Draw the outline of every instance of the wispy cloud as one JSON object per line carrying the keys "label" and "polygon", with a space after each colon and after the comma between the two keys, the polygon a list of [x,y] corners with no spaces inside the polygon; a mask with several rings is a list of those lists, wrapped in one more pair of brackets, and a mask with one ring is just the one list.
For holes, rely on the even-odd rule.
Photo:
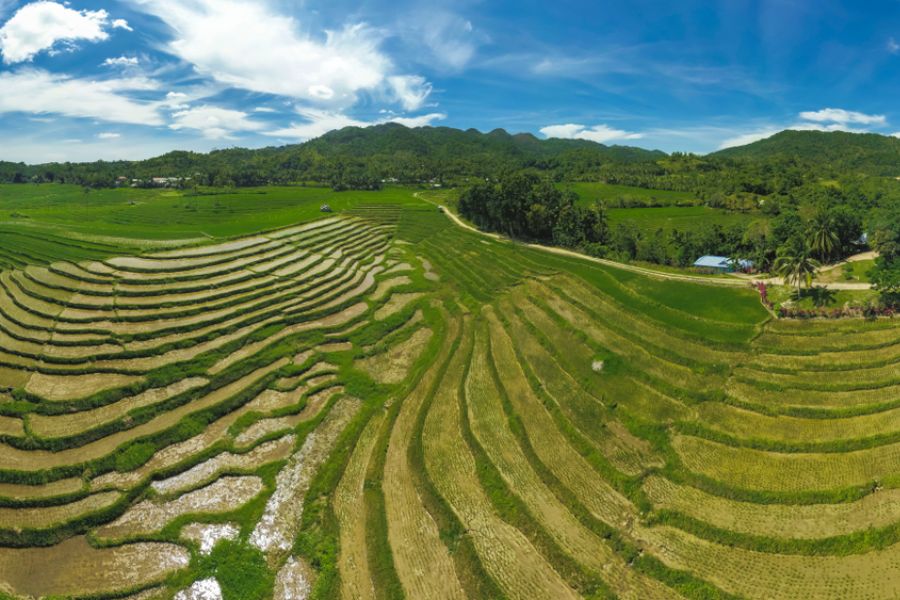
{"label": "wispy cloud", "polygon": [[896,54],[900,53],[900,45],[894,37],[890,37],[887,42],[886,47],[889,53]]}
{"label": "wispy cloud", "polygon": [[65,75],[53,74],[46,71],[29,69],[16,72],[0,73],[0,113],[19,112],[34,114],[54,114],[78,118],[90,118],[102,121],[147,125],[160,125],[164,122],[155,104],[132,99],[128,94],[132,92],[145,92],[157,89],[158,84],[145,78],[118,78],[102,80],[73,78]]}
{"label": "wispy cloud", "polygon": [[422,107],[432,92],[432,85],[426,81],[424,77],[418,76],[393,76],[388,78],[388,83],[394,95],[406,111],[415,111]]}
{"label": "wispy cloud", "polygon": [[718,150],[747,145],[772,136],[783,130],[783,128],[766,128],[764,129],[756,130],[736,135],[725,139],[718,145]]}
{"label": "wispy cloud", "polygon": [[262,123],[248,119],[249,115],[245,112],[206,105],[179,110],[172,115],[173,121],[169,126],[173,130],[191,129],[201,132],[203,136],[209,139],[231,139],[235,133],[259,131],[265,127]]}
{"label": "wispy cloud", "polygon": [[101,66],[112,67],[135,67],[139,65],[140,61],[137,57],[118,56],[120,57],[108,58],[101,63]]}
{"label": "wispy cloud", "polygon": [[602,143],[619,140],[635,140],[643,138],[643,134],[635,132],[631,132],[610,127],[604,124],[588,127],[578,124],[563,124],[543,127],[539,130],[546,138],[577,139],[587,140]]}
{"label": "wispy cloud", "polygon": [[434,113],[412,117],[401,117],[392,115],[371,121],[362,120],[337,112],[312,109],[298,109],[298,113],[304,120],[300,122],[293,123],[288,127],[265,132],[265,135],[281,138],[303,141],[321,136],[330,131],[347,127],[368,127],[388,123],[396,123],[411,127],[427,126],[435,122],[446,118],[446,114],[440,113]]}
{"label": "wispy cloud", "polygon": [[820,110],[810,111],[803,111],[798,114],[799,120],[780,127],[772,126],[766,126],[726,138],[719,144],[719,149],[723,149],[752,143],[772,136],[784,130],[809,131],[841,131],[855,133],[871,132],[873,128],[887,126],[887,118],[883,115],[871,114],[834,108],[825,108]]}
{"label": "wispy cloud", "polygon": [[885,115],[870,114],[834,108],[827,108],[816,111],[805,111],[800,113],[800,118],[809,121],[821,123],[835,123],[844,125],[849,124],[872,125],[882,125],[886,124],[886,119]]}

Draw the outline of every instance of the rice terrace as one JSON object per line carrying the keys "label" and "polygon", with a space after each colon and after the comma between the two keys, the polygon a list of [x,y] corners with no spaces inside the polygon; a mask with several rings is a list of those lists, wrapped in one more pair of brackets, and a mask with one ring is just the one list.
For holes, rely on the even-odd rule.
{"label": "rice terrace", "polygon": [[900,330],[893,321],[802,322],[772,319],[752,289],[656,278],[495,239],[460,228],[429,201],[436,193],[395,190],[344,193],[348,209],[322,214],[314,191],[315,210],[294,224],[204,243],[131,240],[149,250],[121,254],[110,240],[32,233],[24,226],[3,237],[2,255],[10,262],[0,276],[0,335],[2,339],[0,578],[7,593],[18,596],[162,597],[215,576],[227,597],[450,597],[797,598],[894,597],[900,586],[888,575],[900,559],[897,519],[897,367]]}
{"label": "rice terrace", "polygon": [[895,100],[900,94],[900,12],[894,0],[750,3],[715,0],[541,3],[417,0],[349,2],[234,0],[0,0],[0,600],[890,600],[900,598],[900,137]]}

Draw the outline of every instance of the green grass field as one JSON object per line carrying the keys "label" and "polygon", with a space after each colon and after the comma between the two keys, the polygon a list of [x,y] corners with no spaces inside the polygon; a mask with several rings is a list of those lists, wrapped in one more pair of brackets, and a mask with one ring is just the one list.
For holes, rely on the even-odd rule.
{"label": "green grass field", "polygon": [[681,206],[699,204],[699,200],[692,193],[666,190],[657,190],[637,187],[596,182],[579,182],[562,184],[563,189],[570,189],[577,194],[584,205],[597,201],[613,202],[621,198],[660,206],[677,205]]}
{"label": "green grass field", "polygon": [[651,208],[617,208],[609,209],[608,214],[610,224],[614,226],[620,223],[632,223],[641,230],[647,232],[654,232],[659,229],[668,230],[676,229],[684,231],[695,231],[705,227],[716,225],[724,227],[737,224],[744,224],[763,217],[757,214],[733,212],[702,206],[681,207],[677,206]]}
{"label": "green grass field", "polygon": [[[0,597],[165,598],[218,581],[224,599],[263,600],[302,590],[311,599],[491,598],[886,599],[900,596],[900,374],[900,326],[893,320],[794,321],[772,319],[753,289],[657,278],[466,231],[409,190],[335,194],[322,189],[279,188],[190,198],[165,192],[98,191],[94,206],[79,190],[39,187],[4,200],[0,247],[9,262],[0,269]],[[144,239],[166,241],[167,234],[182,245],[148,247]],[[337,212],[318,212],[325,201]]]}
{"label": "green grass field", "polygon": [[86,191],[77,186],[45,184],[41,185],[0,185],[0,265],[19,266],[33,262],[42,263],[54,260],[78,260],[107,257],[120,253],[133,253],[156,247],[202,243],[265,231],[322,218],[321,205],[328,204],[336,214],[369,203],[421,204],[408,189],[394,188],[376,192],[334,192],[327,188],[293,187],[242,188],[238,190],[203,189],[198,192],[163,189],[105,189]]}
{"label": "green grass field", "polygon": [[849,282],[870,283],[868,273],[874,266],[875,260],[862,260],[848,263],[849,267],[849,277],[846,269],[842,266],[828,271],[819,275],[817,281],[824,283],[837,282]]}
{"label": "green grass field", "polygon": [[335,192],[328,188],[306,187],[282,187],[242,188],[238,190],[202,189],[195,196],[191,190],[148,189],[103,189],[86,192],[78,186],[45,184],[41,185],[0,185],[0,219],[7,225],[51,226],[90,236],[103,236],[150,240],[163,240],[204,238],[213,239],[239,236],[321,218],[320,207],[325,203],[338,212],[371,202],[374,195],[378,197],[374,202],[400,204],[416,202],[407,189],[396,188],[375,192]]}

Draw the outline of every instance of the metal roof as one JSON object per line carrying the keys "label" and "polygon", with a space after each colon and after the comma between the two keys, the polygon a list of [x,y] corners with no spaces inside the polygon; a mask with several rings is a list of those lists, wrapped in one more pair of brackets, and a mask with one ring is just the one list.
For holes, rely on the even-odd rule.
{"label": "metal roof", "polygon": [[[694,264],[695,267],[708,268],[729,269],[733,266],[730,258],[726,257],[707,255],[699,258]],[[737,264],[742,268],[753,268],[754,264],[753,261],[746,259],[738,259]]]}
{"label": "metal roof", "polygon": [[699,258],[694,264],[695,267],[718,268],[726,269],[730,267],[730,259],[726,257],[706,255]]}

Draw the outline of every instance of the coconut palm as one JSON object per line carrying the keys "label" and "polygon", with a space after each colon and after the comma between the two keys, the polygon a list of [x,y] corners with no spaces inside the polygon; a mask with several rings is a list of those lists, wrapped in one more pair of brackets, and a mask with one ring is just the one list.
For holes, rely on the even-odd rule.
{"label": "coconut palm", "polygon": [[795,285],[798,297],[801,291],[801,284],[805,283],[807,288],[811,287],[812,281],[816,275],[821,263],[812,257],[812,250],[807,244],[796,243],[782,248],[774,264],[774,269],[777,274],[782,277],[786,285]]}
{"label": "coconut palm", "polygon": [[834,224],[834,220],[828,212],[822,210],[815,215],[810,224],[809,235],[809,244],[811,248],[821,260],[828,260],[834,253],[836,248],[839,243],[839,237],[835,231]]}

